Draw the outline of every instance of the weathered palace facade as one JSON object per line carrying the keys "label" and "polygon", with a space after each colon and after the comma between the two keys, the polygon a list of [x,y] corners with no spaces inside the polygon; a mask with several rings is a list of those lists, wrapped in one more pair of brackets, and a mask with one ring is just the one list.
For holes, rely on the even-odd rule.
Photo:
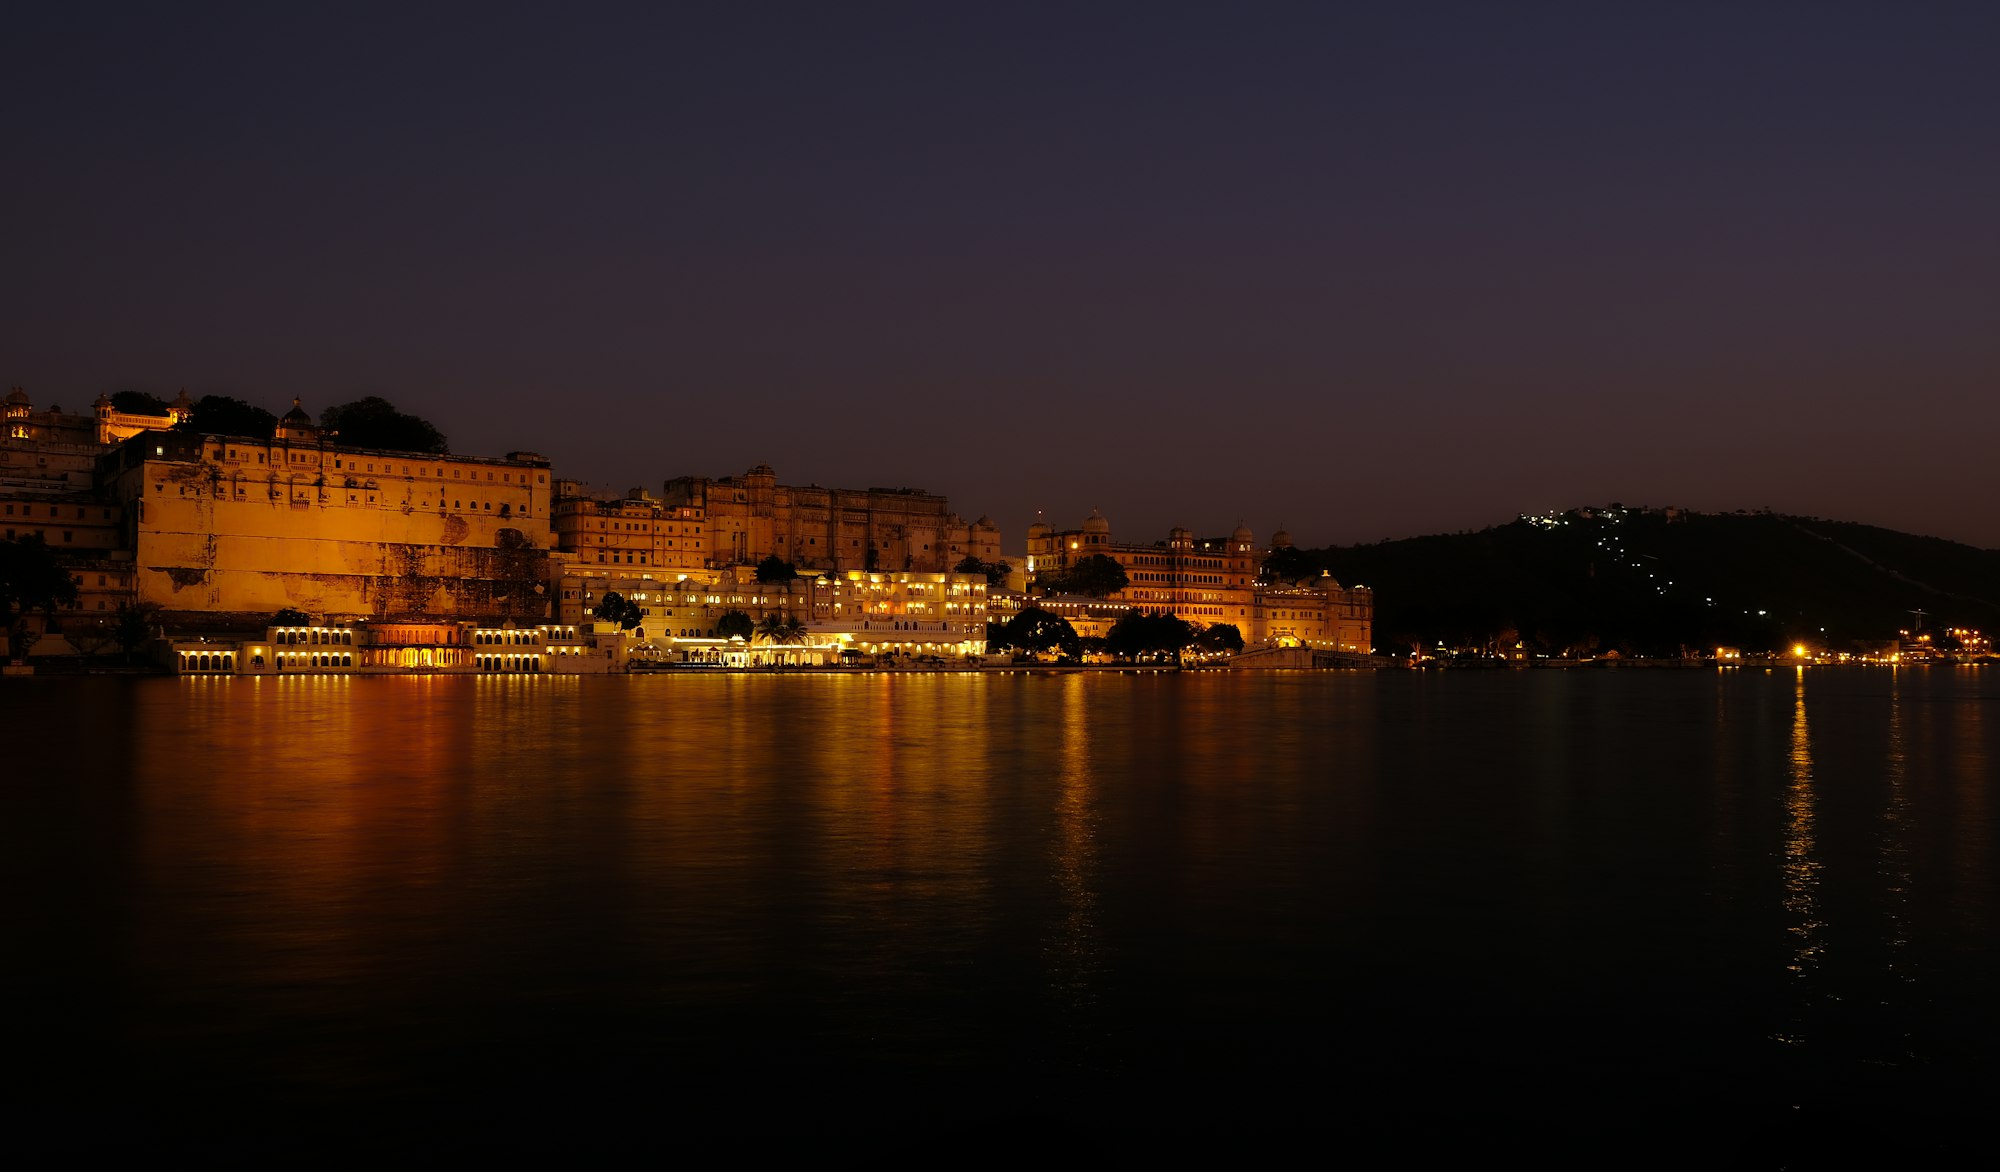
{"label": "weathered palace facade", "polygon": [[546,615],[551,493],[548,460],[522,451],[502,459],[371,450],[332,443],[296,404],[269,438],[214,436],[182,431],[142,433],[105,457],[99,480],[124,513],[134,558],[136,599],[175,612],[235,612],[267,615],[283,609],[356,617],[444,615],[473,620],[538,619]]}

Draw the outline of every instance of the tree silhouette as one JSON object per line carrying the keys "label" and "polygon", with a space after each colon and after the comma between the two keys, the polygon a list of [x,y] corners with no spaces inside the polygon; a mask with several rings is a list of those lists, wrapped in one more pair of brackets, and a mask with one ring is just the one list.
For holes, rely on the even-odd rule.
{"label": "tree silhouette", "polygon": [[177,425],[174,430],[262,439],[271,439],[278,422],[277,416],[265,409],[232,397],[209,395],[196,401],[190,414]]}
{"label": "tree silhouette", "polygon": [[131,414],[165,416],[171,406],[167,402],[150,393],[133,390],[115,392],[110,397],[111,406],[118,411]]}
{"label": "tree silhouette", "polygon": [[1137,658],[1144,655],[1177,655],[1193,638],[1190,624],[1169,613],[1132,610],[1120,617],[1105,635],[1105,651],[1126,658]]}
{"label": "tree silhouette", "polygon": [[1129,583],[1129,578],[1123,566],[1114,559],[1102,554],[1094,554],[1081,560],[1059,573],[1043,578],[1042,585],[1045,594],[1070,593],[1102,598],[1123,590]]}
{"label": "tree silhouette", "polygon": [[604,594],[592,612],[599,621],[617,623],[621,630],[631,630],[637,627],[643,618],[643,609],[618,592],[612,591]]}
{"label": "tree silhouette", "polygon": [[1321,568],[1317,559],[1305,551],[1292,546],[1285,546],[1273,550],[1263,563],[1258,576],[1262,582],[1297,584],[1320,576]]}
{"label": "tree silhouette", "polygon": [[57,608],[75,605],[79,595],[77,580],[62,567],[41,536],[31,535],[15,540],[0,540],[0,629],[8,634],[10,655],[18,661],[24,658],[31,642],[27,621],[31,613],[39,609],[49,619]]}
{"label": "tree silhouette", "polygon": [[1239,629],[1235,624],[1212,624],[1199,632],[1195,637],[1195,645],[1204,651],[1236,653],[1242,651],[1245,645]]}
{"label": "tree silhouette", "polygon": [[158,621],[157,617],[161,608],[157,603],[121,603],[116,613],[113,635],[128,664],[136,651],[150,639]]}
{"label": "tree silhouette", "polygon": [[427,420],[397,410],[392,403],[379,397],[369,396],[355,401],[327,408],[321,415],[320,427],[338,433],[339,443],[349,446],[443,455],[448,450],[445,436]]}
{"label": "tree silhouette", "polygon": [[1072,625],[1061,617],[1039,607],[1030,607],[1017,613],[1000,630],[999,649],[1015,648],[1038,653],[1056,649],[1065,655],[1076,655],[1080,650],[1080,641]]}

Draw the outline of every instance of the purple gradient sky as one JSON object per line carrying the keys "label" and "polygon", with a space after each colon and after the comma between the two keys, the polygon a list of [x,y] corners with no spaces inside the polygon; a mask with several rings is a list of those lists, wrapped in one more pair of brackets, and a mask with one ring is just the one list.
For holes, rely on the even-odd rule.
{"label": "purple gradient sky", "polygon": [[771,463],[786,483],[923,486],[1000,522],[1012,550],[1037,507],[1067,525],[1100,506],[1123,537],[1286,527],[1312,546],[1484,526],[1526,511],[1607,502],[1774,509],[1873,522],[2000,548],[2000,67],[2000,5],[1595,5],[771,6],[406,10],[45,6],[9,17],[0,199],[0,381],[74,408],[111,389],[233,394],[278,410],[380,394],[439,423],[459,451],[543,450],[563,473],[614,489]]}

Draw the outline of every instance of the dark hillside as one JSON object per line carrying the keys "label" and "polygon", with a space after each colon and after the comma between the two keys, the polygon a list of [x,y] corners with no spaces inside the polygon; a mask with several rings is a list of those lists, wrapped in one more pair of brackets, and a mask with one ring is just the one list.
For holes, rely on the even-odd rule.
{"label": "dark hillside", "polygon": [[1667,655],[1728,645],[1753,651],[1778,650],[1800,641],[1839,650],[1895,639],[1921,609],[1926,631],[1966,625],[1991,632],[2000,625],[2000,552],[1856,524],[1762,513],[1700,514],[1613,507],[1518,520],[1474,533],[1430,536],[1316,551],[1315,556],[1341,580],[1377,590],[1376,644],[1387,651],[1444,643],[1455,648],[1521,641],[1547,654],[1617,649],[1626,654]]}

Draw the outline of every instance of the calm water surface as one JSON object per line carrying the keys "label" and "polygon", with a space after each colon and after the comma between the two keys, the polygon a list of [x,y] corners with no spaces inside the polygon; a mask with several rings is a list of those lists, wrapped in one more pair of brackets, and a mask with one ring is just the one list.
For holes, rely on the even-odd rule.
{"label": "calm water surface", "polygon": [[8,741],[1,792],[14,1067],[34,1085],[13,1107],[24,1133],[70,1144],[257,1154],[336,1149],[678,1151],[699,1140],[818,1152],[831,1161],[1211,1147],[1248,1153],[1302,1141],[1352,1155],[1494,1150],[1616,1163],[1663,1150],[1773,1168],[1863,1142],[1913,1157],[1981,1125],[1997,1085],[1995,775],[2000,759],[2000,672],[1939,668],[1784,672],[1420,673],[10,680],[0,690]]}

